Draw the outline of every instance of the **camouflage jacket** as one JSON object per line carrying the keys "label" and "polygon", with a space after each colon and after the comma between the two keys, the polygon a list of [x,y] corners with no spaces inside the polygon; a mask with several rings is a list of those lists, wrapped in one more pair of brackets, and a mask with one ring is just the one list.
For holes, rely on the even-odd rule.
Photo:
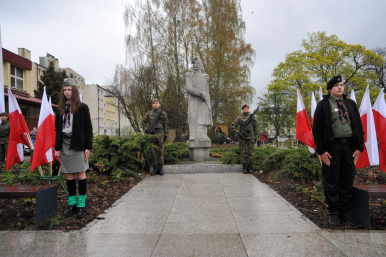
{"label": "camouflage jacket", "polygon": [[[150,129],[150,128],[153,124],[156,117],[160,111],[159,109],[153,109],[153,110],[146,113],[143,118],[140,124],[141,127],[143,131]],[[158,125],[164,129],[159,129],[157,130],[157,134],[161,136],[159,137],[163,137],[165,134],[167,137],[168,133],[168,118],[165,112],[162,112],[162,113],[157,123],[157,125]]]}
{"label": "camouflage jacket", "polygon": [[[235,132],[237,133],[238,132],[243,128],[245,123],[248,119],[250,115],[250,113],[243,113],[233,121],[231,125],[231,129]],[[256,138],[258,134],[257,131],[257,123],[255,118],[254,116],[248,126],[252,131],[248,136],[246,139],[255,139],[255,136]]]}
{"label": "camouflage jacket", "polygon": [[0,143],[3,144],[8,143],[8,140],[10,132],[10,126],[9,121],[5,121],[0,124]]}

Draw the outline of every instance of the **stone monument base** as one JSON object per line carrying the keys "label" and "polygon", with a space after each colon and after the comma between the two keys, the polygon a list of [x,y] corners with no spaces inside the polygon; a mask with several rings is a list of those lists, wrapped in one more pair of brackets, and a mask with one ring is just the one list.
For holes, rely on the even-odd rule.
{"label": "stone monument base", "polygon": [[204,138],[202,139],[189,140],[188,143],[189,152],[190,160],[192,161],[199,162],[208,161],[210,156],[209,150],[211,146],[211,142],[209,138]]}

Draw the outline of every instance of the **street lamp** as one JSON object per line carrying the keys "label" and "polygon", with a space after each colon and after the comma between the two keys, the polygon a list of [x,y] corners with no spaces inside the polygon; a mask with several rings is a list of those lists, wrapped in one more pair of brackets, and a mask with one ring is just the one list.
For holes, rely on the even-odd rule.
{"label": "street lamp", "polygon": [[[118,128],[119,126],[118,130],[118,134],[120,138],[120,109],[119,98],[118,101]],[[105,97],[113,97],[113,98],[116,96],[110,95],[105,95]]]}
{"label": "street lamp", "polygon": [[278,110],[277,105],[276,96],[279,95],[287,95],[290,93],[286,92],[281,92],[283,93],[278,93],[274,94],[275,102],[275,121],[276,127],[275,125],[276,131],[277,136],[276,145],[278,149],[278,139],[279,139],[278,137],[279,133],[278,129],[277,116],[277,108]]}

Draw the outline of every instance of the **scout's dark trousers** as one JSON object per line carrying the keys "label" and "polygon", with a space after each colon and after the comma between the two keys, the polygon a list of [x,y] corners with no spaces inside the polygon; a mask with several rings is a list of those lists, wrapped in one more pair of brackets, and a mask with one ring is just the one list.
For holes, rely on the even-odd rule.
{"label": "scout's dark trousers", "polygon": [[351,206],[351,202],[353,193],[353,186],[356,170],[354,163],[354,157],[352,157],[354,150],[352,141],[342,143],[335,141],[333,149],[328,151],[332,157],[330,160],[330,167],[323,163],[322,172],[324,188],[325,197],[329,212],[330,215],[338,215],[346,212],[347,213]]}

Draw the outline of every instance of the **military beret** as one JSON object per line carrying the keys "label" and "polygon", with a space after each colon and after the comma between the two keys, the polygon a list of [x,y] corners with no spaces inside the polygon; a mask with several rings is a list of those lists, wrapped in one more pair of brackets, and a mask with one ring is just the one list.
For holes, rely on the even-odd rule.
{"label": "military beret", "polygon": [[156,102],[160,102],[159,99],[153,99],[152,103]]}
{"label": "military beret", "polygon": [[336,75],[338,76],[335,76],[328,81],[327,86],[327,90],[331,90],[334,85],[340,82],[342,82],[342,80],[341,75]]}
{"label": "military beret", "polygon": [[77,85],[74,79],[72,78],[65,78],[63,82],[63,87],[72,86],[77,86]]}
{"label": "military beret", "polygon": [[246,103],[242,104],[241,110],[242,109],[245,107],[248,107],[249,109],[249,105]]}
{"label": "military beret", "polygon": [[1,114],[0,112],[0,116],[4,116],[9,117],[8,113],[6,112],[2,112]]}

